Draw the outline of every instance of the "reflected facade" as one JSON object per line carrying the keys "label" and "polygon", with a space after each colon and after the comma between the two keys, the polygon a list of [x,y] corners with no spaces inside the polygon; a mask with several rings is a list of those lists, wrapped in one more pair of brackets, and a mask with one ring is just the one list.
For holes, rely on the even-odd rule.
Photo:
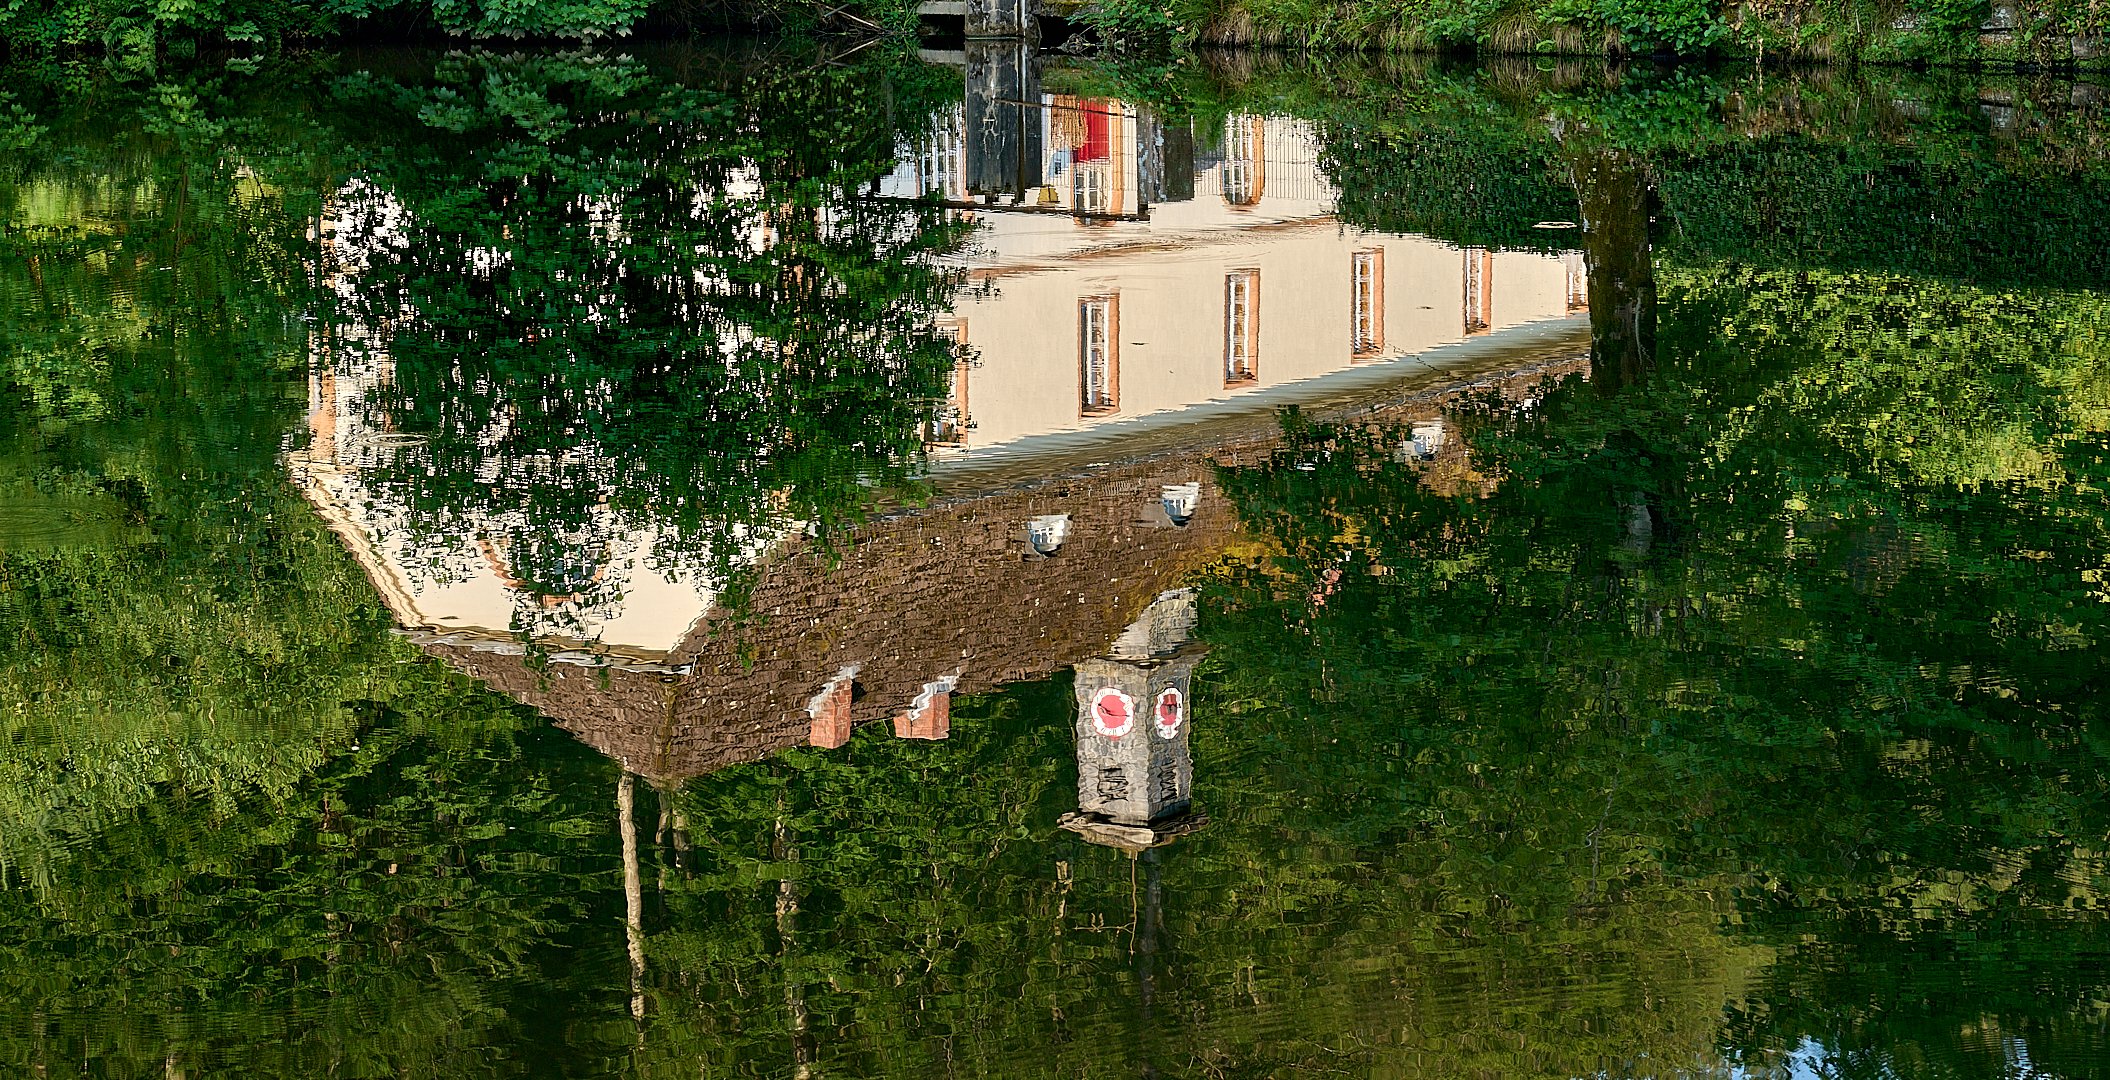
{"label": "reflected facade", "polygon": [[[1458,247],[1425,237],[1367,231],[1334,216],[1338,194],[1321,165],[1322,146],[1312,125],[1291,117],[1237,114],[1208,131],[1135,102],[1041,92],[1038,63],[1017,64],[1008,49],[978,45],[949,59],[964,66],[968,103],[930,137],[903,145],[899,164],[875,189],[882,199],[935,198],[978,224],[976,242],[963,261],[970,284],[944,323],[972,356],[952,377],[945,424],[932,449],[956,455],[1143,417],[1160,418],[1266,390],[1324,393],[1325,378],[1361,365],[1408,361],[1466,340],[1588,314],[1582,252],[1543,254]],[[1009,172],[980,167],[963,147],[970,122],[1011,134],[979,136],[1002,143]]]}
{"label": "reflected facade", "polygon": [[2110,453],[2100,258],[2103,122],[2081,87],[1947,74],[1399,64],[1205,57],[1176,78],[976,46],[958,56],[670,50],[348,56],[272,68],[8,82],[0,170],[0,984],[0,1075],[170,1077],[1218,1076],[2067,1078],[2101,1075],[2110,967],[2101,683]]}

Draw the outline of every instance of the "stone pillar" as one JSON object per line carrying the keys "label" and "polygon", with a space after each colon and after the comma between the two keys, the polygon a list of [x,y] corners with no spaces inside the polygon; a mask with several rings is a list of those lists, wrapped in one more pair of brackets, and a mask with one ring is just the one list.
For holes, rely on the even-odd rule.
{"label": "stone pillar", "polygon": [[1042,108],[1040,104],[1039,60],[1030,40],[975,40],[971,29],[964,49],[967,60],[963,132],[967,192],[976,195],[1020,195],[1042,184]]}
{"label": "stone pillar", "polygon": [[1192,675],[1206,649],[1191,642],[1195,618],[1194,589],[1163,593],[1113,643],[1108,655],[1078,663],[1075,668],[1076,726],[1079,810],[1064,816],[1060,824],[1094,842],[1134,852],[1158,846],[1205,823],[1192,809],[1193,777],[1189,714]]}
{"label": "stone pillar", "polygon": [[1193,779],[1187,707],[1192,672],[1201,655],[1195,651],[1167,658],[1140,660],[1104,658],[1082,662],[1076,667],[1078,788],[1080,813],[1118,826],[1143,827],[1184,814],[1191,806]]}

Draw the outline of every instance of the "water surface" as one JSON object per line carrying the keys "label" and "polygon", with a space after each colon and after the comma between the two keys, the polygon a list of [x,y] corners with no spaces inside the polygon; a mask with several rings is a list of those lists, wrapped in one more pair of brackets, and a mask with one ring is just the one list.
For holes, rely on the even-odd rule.
{"label": "water surface", "polygon": [[2098,87],[1970,75],[1187,59],[1137,68],[991,49],[830,53],[766,42],[551,52],[368,53],[150,71],[17,69],[0,103],[0,933],[0,1071],[30,1076],[683,1076],[2084,1077],[2110,1073],[2110,814],[2098,694],[2110,572],[2110,170]]}

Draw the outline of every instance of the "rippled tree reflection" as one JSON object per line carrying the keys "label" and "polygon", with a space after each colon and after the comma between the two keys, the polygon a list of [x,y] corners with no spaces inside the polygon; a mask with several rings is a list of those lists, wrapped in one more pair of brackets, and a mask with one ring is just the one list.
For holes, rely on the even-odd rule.
{"label": "rippled tree reflection", "polygon": [[912,75],[848,66],[758,67],[703,86],[659,77],[633,62],[580,55],[526,59],[474,55],[447,59],[428,83],[357,80],[343,87],[341,105],[372,122],[358,134],[363,180],[338,193],[339,362],[365,377],[372,497],[414,532],[442,540],[473,538],[525,593],[585,610],[620,599],[611,561],[643,554],[662,574],[722,583],[753,549],[793,523],[823,532],[857,519],[876,488],[903,484],[955,360],[953,343],[931,327],[959,283],[939,262],[971,228],[935,208],[858,197],[893,161],[896,144],[935,116],[939,98]]}

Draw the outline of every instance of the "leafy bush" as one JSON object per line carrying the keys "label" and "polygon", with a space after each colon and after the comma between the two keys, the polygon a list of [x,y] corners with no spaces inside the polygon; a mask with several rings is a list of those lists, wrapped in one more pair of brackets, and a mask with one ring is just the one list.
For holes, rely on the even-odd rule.
{"label": "leafy bush", "polygon": [[1556,0],[1539,11],[1543,19],[1618,30],[1629,50],[1636,52],[1664,51],[1684,55],[1700,53],[1713,48],[1725,38],[1729,28],[1721,17],[1719,7],[1713,0]]}
{"label": "leafy bush", "polygon": [[373,28],[437,33],[471,39],[565,38],[590,39],[629,33],[651,14],[684,27],[704,23],[775,25],[819,21],[821,10],[839,7],[895,27],[914,17],[905,0],[857,0],[841,5],[795,0],[736,0],[705,6],[678,0],[0,0],[0,47],[18,50],[100,49],[123,55],[150,55],[170,45],[221,44],[269,45],[288,40],[328,38]]}
{"label": "leafy bush", "polygon": [[1179,36],[1181,28],[1174,9],[1166,0],[1108,0],[1084,10],[1078,20],[1104,41],[1128,45],[1159,46]]}

